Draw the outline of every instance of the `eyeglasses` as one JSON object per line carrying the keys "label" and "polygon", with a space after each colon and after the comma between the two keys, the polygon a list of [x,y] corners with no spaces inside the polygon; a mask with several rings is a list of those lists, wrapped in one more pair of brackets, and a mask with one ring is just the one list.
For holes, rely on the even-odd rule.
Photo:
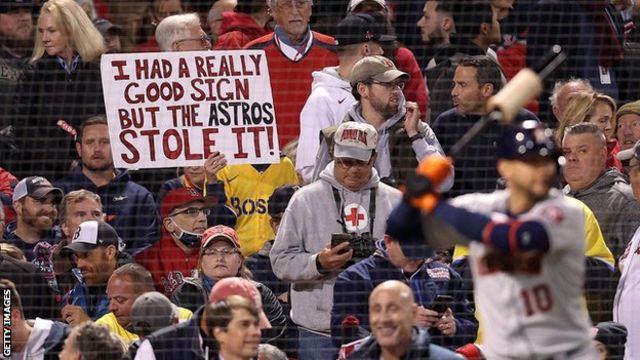
{"label": "eyeglasses", "polygon": [[375,81],[371,81],[371,84],[374,84],[379,85],[386,88],[387,90],[391,91],[395,89],[396,87],[400,89],[401,91],[404,90],[406,82],[404,81],[395,81],[386,83],[377,81],[373,80]]}
{"label": "eyeglasses", "polygon": [[211,43],[211,37],[205,34],[204,34],[199,37],[195,38],[188,38],[174,41],[177,43],[188,41],[198,41],[202,44],[209,47],[210,49]]}
{"label": "eyeglasses", "polygon": [[347,158],[336,158],[335,160],[338,165],[346,169],[351,168],[364,168],[368,167],[371,161],[372,160],[368,161],[367,162],[355,159]]}
{"label": "eyeglasses", "polygon": [[173,216],[181,214],[185,214],[190,217],[196,217],[201,213],[207,216],[211,213],[211,209],[204,207],[202,208],[190,207],[188,208],[169,215]]}
{"label": "eyeglasses", "polygon": [[308,6],[313,5],[313,1],[309,0],[277,0],[276,3],[276,7],[283,9],[291,9],[295,6],[297,8],[305,7]]}
{"label": "eyeglasses", "polygon": [[227,257],[239,253],[238,250],[229,248],[225,248],[221,250],[215,249],[207,249],[203,251],[203,255],[206,256],[215,256],[222,255],[223,257]]}

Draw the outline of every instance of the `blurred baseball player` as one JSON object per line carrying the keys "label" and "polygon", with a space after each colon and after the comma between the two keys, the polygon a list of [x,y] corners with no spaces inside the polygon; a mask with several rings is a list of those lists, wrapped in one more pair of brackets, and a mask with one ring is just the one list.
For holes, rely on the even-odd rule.
{"label": "blurred baseball player", "polygon": [[404,247],[417,246],[410,241],[415,238],[415,226],[404,226],[409,219],[422,216],[423,232],[430,243],[442,246],[443,240],[470,245],[470,263],[474,279],[476,304],[480,314],[487,359],[597,359],[597,354],[591,344],[589,318],[581,303],[585,272],[584,243],[584,214],[576,204],[565,199],[561,192],[551,188],[557,171],[558,149],[553,142],[550,131],[535,121],[525,121],[521,125],[509,127],[497,144],[497,171],[506,181],[507,189],[487,194],[467,194],[446,202],[440,200],[437,194],[427,191],[428,187],[435,188],[449,171],[449,160],[439,157],[430,157],[423,161],[416,172],[421,176],[409,187],[404,202],[393,211],[389,219],[387,232],[401,241]]}

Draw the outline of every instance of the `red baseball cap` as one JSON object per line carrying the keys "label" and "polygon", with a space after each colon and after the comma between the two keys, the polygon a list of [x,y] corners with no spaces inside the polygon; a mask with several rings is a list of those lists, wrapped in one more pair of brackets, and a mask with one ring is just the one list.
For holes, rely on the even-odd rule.
{"label": "red baseball cap", "polygon": [[240,244],[239,239],[235,230],[227,226],[221,225],[216,225],[216,226],[208,228],[203,234],[201,246],[201,250],[205,249],[213,240],[218,239],[223,239],[229,242],[234,248],[240,249]]}
{"label": "red baseball cap", "polygon": [[228,277],[220,280],[216,282],[209,295],[209,302],[214,303],[233,295],[238,295],[248,300],[258,309],[259,317],[259,323],[260,329],[268,329],[272,328],[271,324],[263,310],[261,296],[260,292],[252,281],[237,277]]}
{"label": "red baseball cap", "polygon": [[192,188],[183,187],[181,188],[175,189],[168,192],[163,199],[160,210],[162,219],[166,218],[174,209],[193,202],[201,202],[208,206],[212,206],[214,202],[213,199],[203,196],[199,190]]}

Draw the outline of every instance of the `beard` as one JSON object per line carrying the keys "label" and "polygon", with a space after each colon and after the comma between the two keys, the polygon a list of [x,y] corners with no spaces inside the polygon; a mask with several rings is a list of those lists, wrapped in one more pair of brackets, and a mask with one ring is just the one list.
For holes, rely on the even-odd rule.
{"label": "beard", "polygon": [[22,219],[25,224],[43,233],[51,230],[54,224],[55,216],[50,215],[45,212],[41,211],[37,213],[33,213],[28,209],[23,207],[21,214]]}
{"label": "beard", "polygon": [[113,170],[113,162],[104,162],[100,161],[102,162],[97,162],[95,163],[91,162],[83,163],[83,165],[86,169],[91,171],[94,172],[102,172],[106,171]]}
{"label": "beard", "polygon": [[390,101],[385,101],[379,97],[374,94],[370,98],[370,103],[373,109],[380,114],[383,115],[384,119],[387,119],[395,115],[398,111],[397,107],[399,99],[395,104]]}

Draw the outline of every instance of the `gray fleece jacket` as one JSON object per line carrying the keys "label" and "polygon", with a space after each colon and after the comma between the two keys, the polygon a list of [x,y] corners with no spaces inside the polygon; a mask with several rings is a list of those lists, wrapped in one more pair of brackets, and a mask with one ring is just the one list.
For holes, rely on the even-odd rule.
{"label": "gray fleece jacket", "polygon": [[291,282],[290,302],[291,306],[291,319],[299,326],[307,330],[330,336],[330,320],[333,298],[333,289],[337,273],[323,275],[319,273],[316,264],[317,252],[330,245],[332,233],[343,233],[342,227],[338,222],[339,216],[332,188],[337,189],[340,195],[342,211],[353,208],[354,204],[360,208],[359,213],[365,215],[353,230],[359,234],[369,231],[370,212],[370,191],[376,191],[375,210],[375,218],[373,224],[373,238],[382,240],[386,227],[386,220],[392,209],[401,199],[401,192],[380,182],[376,170],[372,169],[371,179],[357,192],[352,192],[340,184],[334,177],[334,165],[332,161],[320,175],[320,180],[306,186],[294,194],[283,216],[270,256],[275,275],[282,280]]}
{"label": "gray fleece jacket", "polygon": [[580,191],[572,191],[568,184],[564,189],[565,193],[585,203],[593,212],[600,226],[607,245],[617,260],[624,251],[626,246],[640,225],[640,202],[635,200],[630,186],[622,174],[616,168],[610,168],[589,187]]}

